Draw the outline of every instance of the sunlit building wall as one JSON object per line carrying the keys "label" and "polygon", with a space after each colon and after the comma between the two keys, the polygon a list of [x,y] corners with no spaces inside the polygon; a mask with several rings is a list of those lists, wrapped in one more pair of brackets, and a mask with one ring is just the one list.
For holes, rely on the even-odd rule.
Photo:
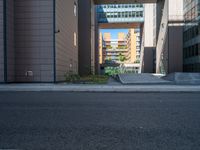
{"label": "sunlit building wall", "polygon": [[129,29],[128,33],[126,39],[127,37],[127,52],[128,50],[127,55],[127,61],[125,62],[130,63],[134,63],[136,60],[136,37],[137,39],[136,34],[134,29]]}

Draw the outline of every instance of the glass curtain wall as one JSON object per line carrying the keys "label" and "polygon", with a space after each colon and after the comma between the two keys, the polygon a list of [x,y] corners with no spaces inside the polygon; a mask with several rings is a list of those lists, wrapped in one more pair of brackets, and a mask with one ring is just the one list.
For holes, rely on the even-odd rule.
{"label": "glass curtain wall", "polygon": [[183,52],[184,56],[184,71],[187,72],[200,72],[200,0],[184,0],[184,17],[185,21],[184,34],[184,48]]}

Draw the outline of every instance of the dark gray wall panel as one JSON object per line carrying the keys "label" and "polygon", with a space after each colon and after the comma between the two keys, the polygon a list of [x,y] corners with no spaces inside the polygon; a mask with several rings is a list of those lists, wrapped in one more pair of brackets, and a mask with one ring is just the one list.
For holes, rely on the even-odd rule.
{"label": "dark gray wall panel", "polygon": [[0,0],[0,82],[3,82],[4,80],[4,42],[3,38],[4,40],[3,28],[4,24],[3,26],[4,22],[3,24],[3,0]]}
{"label": "dark gray wall panel", "polygon": [[169,73],[178,72],[182,72],[183,70],[183,26],[179,26],[175,25],[177,26],[169,26],[169,44],[168,42],[169,48]]}
{"label": "dark gray wall panel", "polygon": [[[53,19],[53,0],[15,0],[15,39],[16,63],[16,82],[54,82],[54,71],[53,66],[54,62],[53,56],[54,58],[53,39],[54,32]],[[33,72],[33,76],[26,76],[28,70]]]}
{"label": "dark gray wall panel", "polygon": [[[89,0],[79,0],[79,18],[78,22],[79,34],[79,74],[82,75],[90,74],[91,70],[91,1]],[[83,16],[85,17],[82,17]]]}
{"label": "dark gray wall panel", "polygon": [[145,47],[144,50],[144,72],[142,73],[154,73],[154,54],[155,48],[153,47]]}
{"label": "dark gray wall panel", "polygon": [[14,40],[14,0],[8,0],[6,1],[7,3],[6,14],[7,22],[6,26],[7,30],[6,29],[7,33],[6,33],[7,35],[7,47],[6,45],[7,49],[7,82],[14,82],[15,80],[15,57]]}

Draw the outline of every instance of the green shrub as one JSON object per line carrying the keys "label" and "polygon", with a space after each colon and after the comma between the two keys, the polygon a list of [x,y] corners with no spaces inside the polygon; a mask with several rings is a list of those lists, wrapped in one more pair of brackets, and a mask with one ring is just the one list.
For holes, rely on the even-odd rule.
{"label": "green shrub", "polygon": [[65,81],[68,82],[72,83],[76,82],[80,80],[80,76],[76,74],[66,74],[65,77]]}
{"label": "green shrub", "polygon": [[115,75],[120,74],[121,71],[120,71],[119,67],[106,67],[105,70],[105,75],[111,76]]}
{"label": "green shrub", "polygon": [[91,75],[87,76],[84,76],[80,78],[80,80],[82,83],[95,84],[103,84],[107,83],[109,77],[104,75]]}

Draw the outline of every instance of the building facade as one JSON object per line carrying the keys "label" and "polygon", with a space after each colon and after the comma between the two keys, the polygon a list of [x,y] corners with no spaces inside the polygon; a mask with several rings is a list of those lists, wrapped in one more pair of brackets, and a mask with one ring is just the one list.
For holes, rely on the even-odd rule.
{"label": "building facade", "polygon": [[139,63],[140,59],[140,30],[138,29],[129,29],[126,39],[127,39],[127,46],[128,52],[127,59],[127,63]]}
{"label": "building facade", "polygon": [[[118,38],[113,40],[110,33],[104,33],[104,36],[100,36],[99,43],[99,51],[100,55],[99,57],[101,61],[100,62],[101,65],[104,60],[104,63],[109,62],[121,64],[130,64],[139,63],[140,51],[140,34],[138,34],[139,30],[137,29],[129,29],[127,34],[123,33],[118,33]],[[102,35],[102,33],[99,34]]]}
{"label": "building facade", "polygon": [[184,60],[184,71],[187,72],[200,72],[200,12],[200,1],[198,0],[184,0],[184,17],[185,21],[184,32],[184,48],[183,52]]}
{"label": "building facade", "polygon": [[[85,0],[58,0],[0,0],[0,82],[55,82],[64,81],[66,74],[78,74],[83,75],[97,72],[99,62],[98,45],[98,25],[102,23],[118,23],[122,25],[133,25],[131,22],[138,26],[137,21],[141,28],[141,43],[143,43],[142,62],[144,66],[151,65],[145,72],[155,72],[155,64],[157,64],[158,72],[162,72],[169,73],[178,71],[195,72],[199,71],[200,54],[199,49],[199,17],[199,0],[161,0],[141,1],[144,2],[152,2],[152,4],[145,4],[145,8],[143,4],[110,4],[114,1]],[[163,16],[162,9],[168,12],[167,19]],[[183,12],[185,21],[184,30],[183,27]],[[109,3],[109,5],[98,5],[101,3]],[[156,52],[157,56],[158,60],[154,61]],[[136,51],[136,58],[139,58],[139,54]],[[166,9],[165,2],[169,2]],[[117,0],[117,2],[123,3],[124,1]]]}
{"label": "building facade", "polygon": [[125,63],[126,59],[122,60],[122,59],[126,57],[128,53],[127,48],[127,42],[125,33],[118,33],[118,38],[116,39],[112,39],[111,34],[112,33],[104,33],[103,38],[103,42],[104,40],[105,45],[103,46],[105,50],[104,59],[105,57],[105,63],[112,63],[112,64],[116,63],[118,64]]}
{"label": "building facade", "polygon": [[78,2],[75,0],[64,1],[66,0],[53,1],[49,0],[31,0],[27,1],[23,0],[1,0],[0,3],[0,40],[1,44],[0,51],[0,82],[57,82],[65,80],[65,74],[73,73],[77,73],[78,69],[78,49],[77,45],[78,31]]}
{"label": "building facade", "polygon": [[158,1],[157,4],[145,4],[144,7],[145,8],[144,15],[144,26],[141,33],[142,37],[142,46],[141,51],[142,49],[141,56],[142,54],[141,61],[141,72],[148,72],[146,73],[153,72],[167,74],[175,72],[183,72],[183,0],[166,0],[164,1]]}
{"label": "building facade", "polygon": [[100,65],[105,64],[106,54],[106,47],[104,39],[102,34],[100,31],[99,36],[99,63]]}
{"label": "building facade", "polygon": [[140,73],[154,73],[155,71],[155,67],[156,63],[154,58],[155,58],[156,47],[157,37],[157,32],[156,17],[157,17],[156,13],[157,11],[156,4],[144,4],[144,23],[141,27],[140,33],[141,37],[141,43],[140,62]]}

